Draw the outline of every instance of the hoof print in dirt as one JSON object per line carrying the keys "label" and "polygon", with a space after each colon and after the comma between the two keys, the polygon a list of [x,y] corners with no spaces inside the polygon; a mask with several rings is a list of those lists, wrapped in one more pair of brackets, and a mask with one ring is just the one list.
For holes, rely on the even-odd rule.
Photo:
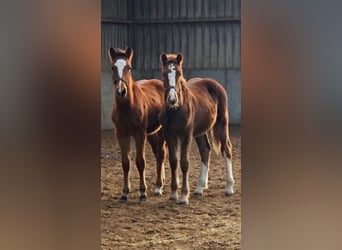
{"label": "hoof print in dirt", "polygon": [[141,202],[146,201],[147,201],[147,196],[146,195],[142,195],[139,197],[140,201],[143,201]]}
{"label": "hoof print in dirt", "polygon": [[128,200],[127,196],[121,196],[119,202],[122,203],[127,203],[127,199]]}

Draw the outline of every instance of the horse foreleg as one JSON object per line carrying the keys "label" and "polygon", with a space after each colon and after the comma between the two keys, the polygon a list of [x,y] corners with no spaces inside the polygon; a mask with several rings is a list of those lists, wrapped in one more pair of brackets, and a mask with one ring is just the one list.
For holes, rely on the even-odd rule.
{"label": "horse foreleg", "polygon": [[200,173],[196,189],[195,190],[195,195],[202,195],[203,193],[203,189],[207,189],[208,187],[208,176],[210,157],[210,145],[208,140],[207,134],[202,135],[196,138],[195,139],[198,146],[201,158]]}
{"label": "horse foreleg", "polygon": [[189,173],[189,149],[191,142],[191,138],[192,140],[191,133],[184,138],[183,139],[181,145],[181,158],[180,162],[182,173],[182,189],[180,203],[182,205],[188,205],[189,203],[189,179],[188,181]]}
{"label": "horse foreleg", "polygon": [[172,200],[176,201],[178,198],[177,192],[178,186],[178,177],[177,170],[178,162],[177,155],[178,139],[174,136],[169,136],[166,139],[167,144],[169,153],[169,160],[171,171],[171,191],[170,200]]}
{"label": "horse foreleg", "polygon": [[155,196],[156,195],[162,195],[162,190],[165,179],[165,169],[164,165],[166,149],[165,140],[164,140],[162,135],[162,131],[160,130],[159,132],[150,136],[148,136],[148,140],[151,145],[154,154],[156,158],[157,175],[156,182],[156,187],[154,191]]}
{"label": "horse foreleg", "polygon": [[130,183],[129,179],[130,163],[129,157],[130,147],[130,137],[128,136],[119,136],[118,134],[118,141],[120,146],[121,152],[121,158],[122,166],[124,177],[124,184],[122,192],[122,195],[120,199],[120,202],[126,202],[128,198],[128,195],[130,191]]}
{"label": "horse foreleg", "polygon": [[147,200],[146,189],[147,191],[147,186],[145,180],[145,154],[146,138],[146,134],[144,134],[135,137],[136,149],[136,164],[139,172],[140,182],[140,200],[143,201]]}

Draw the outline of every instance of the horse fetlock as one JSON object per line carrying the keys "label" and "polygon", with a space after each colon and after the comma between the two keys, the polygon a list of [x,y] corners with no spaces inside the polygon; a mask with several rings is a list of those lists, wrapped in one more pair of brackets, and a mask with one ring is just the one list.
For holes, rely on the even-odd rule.
{"label": "horse fetlock", "polygon": [[154,191],[154,195],[158,196],[162,195],[163,192],[162,187],[156,187]]}
{"label": "horse fetlock", "polygon": [[139,198],[141,202],[142,201],[147,201],[147,194],[146,193],[142,193]]}
{"label": "horse fetlock", "polygon": [[225,193],[227,194],[225,195],[233,195],[234,193],[233,187],[234,185],[234,179],[228,179],[227,181],[227,185]]}
{"label": "horse fetlock", "polygon": [[172,191],[169,199],[172,200],[177,201],[178,200],[178,196],[177,191]]}

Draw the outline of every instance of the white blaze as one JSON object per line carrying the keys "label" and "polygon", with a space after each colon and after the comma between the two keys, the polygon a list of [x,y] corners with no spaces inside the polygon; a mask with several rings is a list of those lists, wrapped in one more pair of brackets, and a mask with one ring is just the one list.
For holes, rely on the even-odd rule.
{"label": "white blaze", "polygon": [[227,157],[226,153],[224,153],[224,157],[226,162],[226,169],[227,173],[226,180],[226,194],[230,195],[234,194],[233,188],[234,184],[234,181],[232,169],[232,161]]}
{"label": "white blaze", "polygon": [[[126,60],[122,59],[118,59],[114,65],[117,67],[118,73],[120,80],[123,76],[123,70],[127,63],[126,64]],[[119,82],[119,86],[118,91],[121,92],[122,83],[121,79]]]}
{"label": "white blaze", "polygon": [[[176,85],[176,74],[175,67],[172,63],[171,65],[170,63],[169,68],[171,72],[167,74],[169,75],[168,76],[170,87],[175,87]],[[176,98],[176,92],[174,88],[171,88],[169,92],[169,99],[170,101],[174,101]]]}

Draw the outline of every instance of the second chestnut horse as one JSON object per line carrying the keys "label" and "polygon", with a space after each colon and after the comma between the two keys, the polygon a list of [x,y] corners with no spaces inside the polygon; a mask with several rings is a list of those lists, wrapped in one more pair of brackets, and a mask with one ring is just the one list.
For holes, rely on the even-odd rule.
{"label": "second chestnut horse", "polygon": [[181,53],[175,54],[167,54],[163,53],[160,58],[162,67],[162,73],[165,91],[165,105],[160,119],[163,126],[163,131],[168,147],[172,179],[171,184],[171,199],[178,200],[177,190],[178,186],[177,173],[177,168],[178,162],[177,149],[180,142],[180,165],[182,172],[182,183],[181,196],[179,203],[186,206],[189,202],[189,149],[192,139],[195,138],[200,152],[201,159],[200,174],[195,194],[202,195],[204,189],[208,187],[208,175],[210,155],[210,144],[208,138],[208,133],[212,130],[213,140],[213,145],[216,152],[221,152],[225,160],[226,172],[226,188],[225,193],[230,196],[234,193],[233,189],[234,181],[232,169],[232,145],[229,136],[228,125],[229,121],[228,112],[228,99],[226,91],[219,83],[212,79],[208,78],[195,78],[186,82],[183,76],[183,68],[182,70],[183,57]]}

